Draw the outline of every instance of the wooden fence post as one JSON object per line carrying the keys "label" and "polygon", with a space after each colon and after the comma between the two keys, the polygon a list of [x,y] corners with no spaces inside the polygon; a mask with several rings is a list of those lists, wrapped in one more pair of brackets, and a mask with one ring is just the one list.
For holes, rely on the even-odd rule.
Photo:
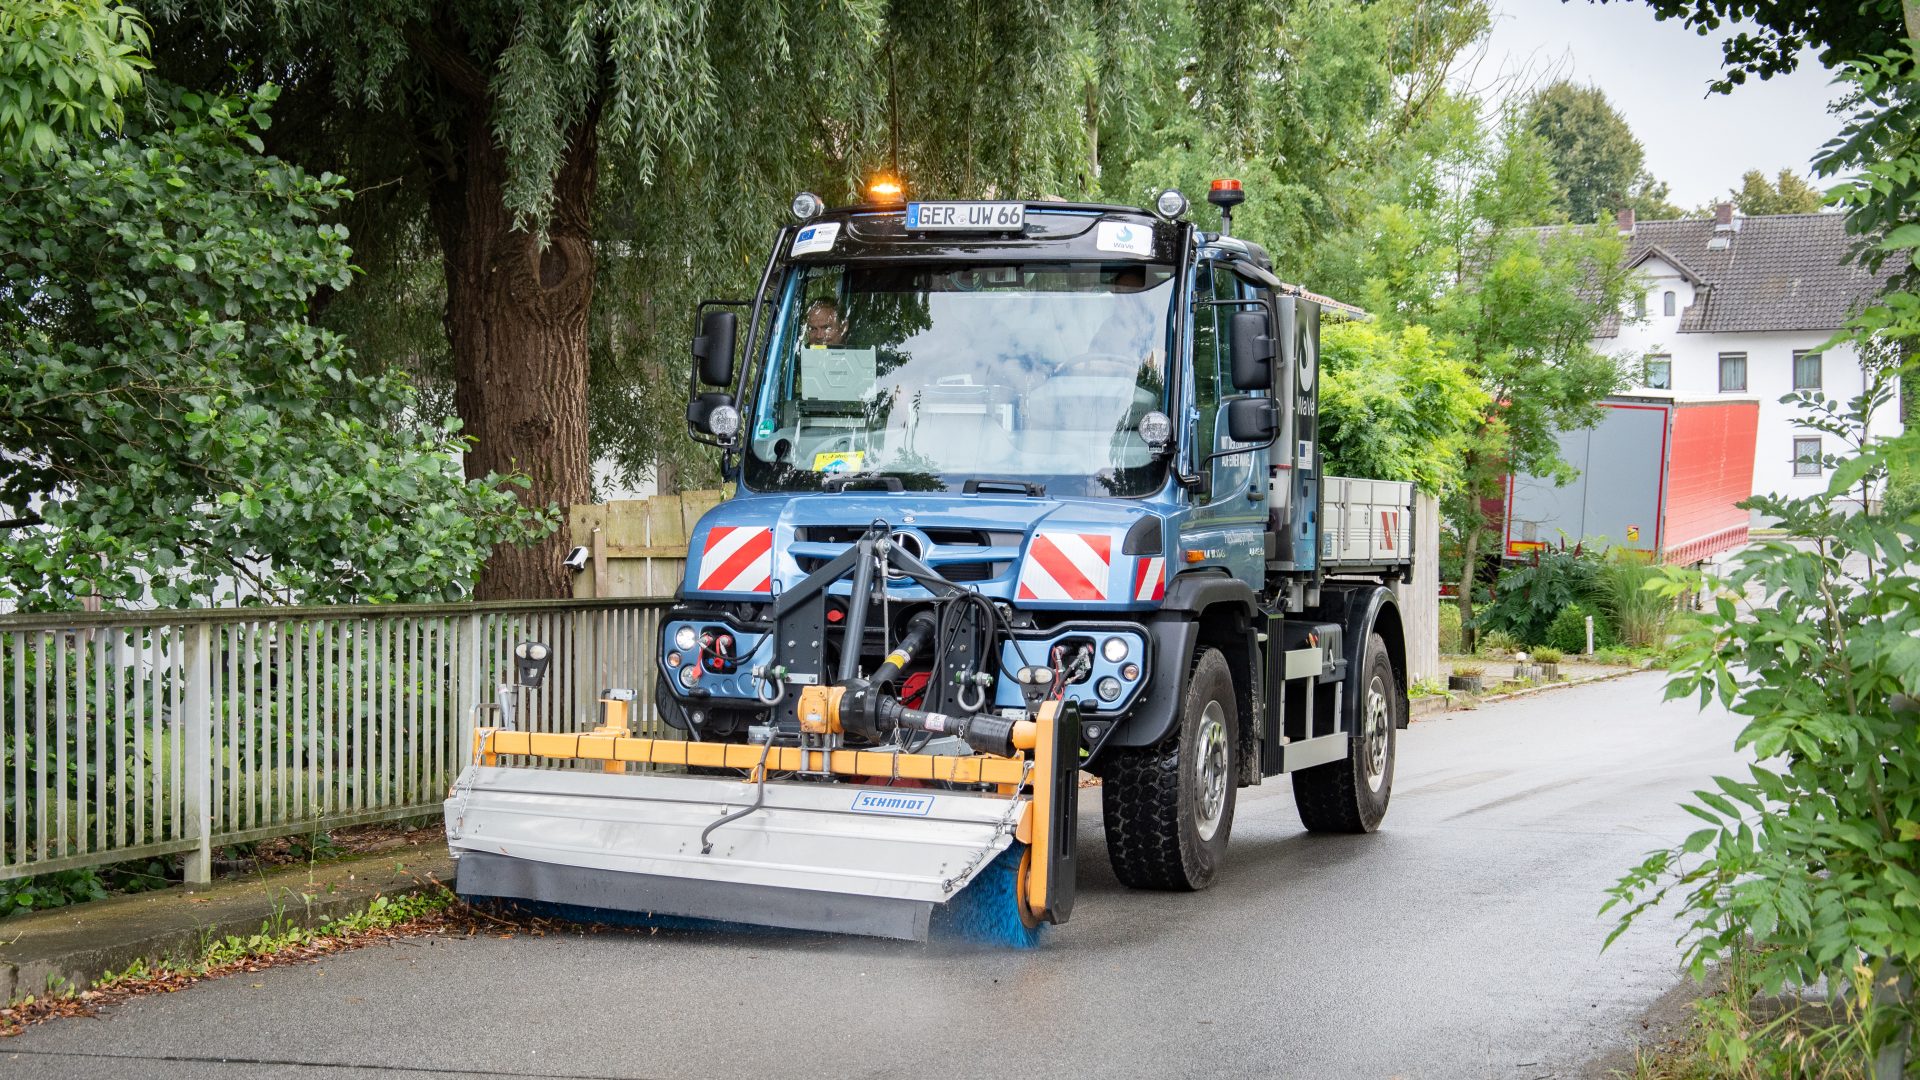
{"label": "wooden fence post", "polygon": [[212,636],[210,623],[202,621],[187,625],[185,646],[186,685],[183,745],[184,766],[186,771],[184,816],[189,838],[197,840],[197,847],[185,854],[184,880],[187,885],[205,885],[211,883],[212,779],[212,707],[211,692]]}

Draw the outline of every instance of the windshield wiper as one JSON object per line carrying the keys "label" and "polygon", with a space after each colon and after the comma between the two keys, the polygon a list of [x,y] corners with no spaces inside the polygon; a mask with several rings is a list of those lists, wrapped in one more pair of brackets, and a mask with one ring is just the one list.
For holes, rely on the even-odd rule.
{"label": "windshield wiper", "polygon": [[1044,484],[1038,482],[1007,479],[973,478],[965,481],[961,490],[966,494],[989,493],[1001,493],[1024,494],[1030,497],[1043,497],[1047,494]]}

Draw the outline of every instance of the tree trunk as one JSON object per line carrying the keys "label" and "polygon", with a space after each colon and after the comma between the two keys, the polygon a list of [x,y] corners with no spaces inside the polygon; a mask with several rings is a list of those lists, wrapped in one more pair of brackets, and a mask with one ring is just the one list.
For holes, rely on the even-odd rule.
{"label": "tree trunk", "polygon": [[[590,219],[598,159],[594,114],[572,132],[564,164],[556,180],[547,247],[536,236],[516,227],[503,199],[508,166],[491,130],[489,106],[473,101],[453,126],[451,159],[436,163],[429,204],[441,245],[447,292],[446,322],[454,364],[456,410],[475,445],[464,458],[468,478],[520,472],[531,480],[530,487],[513,489],[527,505],[557,507],[564,523],[567,507],[591,499],[587,412],[588,316],[594,274]],[[531,546],[498,545],[474,588],[480,600],[571,596],[570,580],[561,562],[568,539],[563,529]]]}
{"label": "tree trunk", "polygon": [[[1472,594],[1475,581],[1480,541],[1485,527],[1477,521],[1467,527],[1463,542],[1463,567],[1458,589],[1457,603],[1461,619],[1461,638],[1463,651],[1470,654],[1476,651],[1477,635],[1472,624],[1473,618]],[[1470,512],[1478,519],[1482,514],[1477,505]]]}

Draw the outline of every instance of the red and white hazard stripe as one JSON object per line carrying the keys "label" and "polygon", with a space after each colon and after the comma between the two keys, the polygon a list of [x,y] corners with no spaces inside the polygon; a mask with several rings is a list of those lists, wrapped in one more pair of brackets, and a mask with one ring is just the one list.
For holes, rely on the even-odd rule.
{"label": "red and white hazard stripe", "polygon": [[1023,562],[1018,583],[1017,598],[1024,600],[1104,601],[1108,598],[1112,541],[1110,535],[1057,532],[1040,532],[1033,537]]}
{"label": "red and white hazard stripe", "polygon": [[764,527],[731,527],[717,526],[710,530],[700,560],[696,588],[703,591],[762,593],[771,593],[772,549],[771,529]]}
{"label": "red and white hazard stripe", "polygon": [[1164,598],[1165,589],[1164,556],[1151,556],[1137,559],[1133,589],[1133,596],[1136,601],[1159,601]]}

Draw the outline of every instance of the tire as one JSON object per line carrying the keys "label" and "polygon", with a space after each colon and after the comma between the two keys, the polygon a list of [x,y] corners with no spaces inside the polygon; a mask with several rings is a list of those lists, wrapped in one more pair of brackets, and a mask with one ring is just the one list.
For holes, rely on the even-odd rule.
{"label": "tire", "polygon": [[1360,691],[1352,719],[1358,729],[1358,737],[1350,738],[1347,758],[1293,773],[1292,785],[1299,816],[1307,829],[1314,832],[1369,833],[1377,829],[1386,812],[1390,798],[1398,731],[1407,704],[1395,673],[1384,640],[1375,633],[1368,636],[1361,667]]}
{"label": "tire", "polygon": [[1221,652],[1203,649],[1193,667],[1176,733],[1157,747],[1122,750],[1116,754],[1104,776],[1102,812],[1109,859],[1117,879],[1131,888],[1194,892],[1212,885],[1224,861],[1235,809],[1239,720],[1232,678]]}

